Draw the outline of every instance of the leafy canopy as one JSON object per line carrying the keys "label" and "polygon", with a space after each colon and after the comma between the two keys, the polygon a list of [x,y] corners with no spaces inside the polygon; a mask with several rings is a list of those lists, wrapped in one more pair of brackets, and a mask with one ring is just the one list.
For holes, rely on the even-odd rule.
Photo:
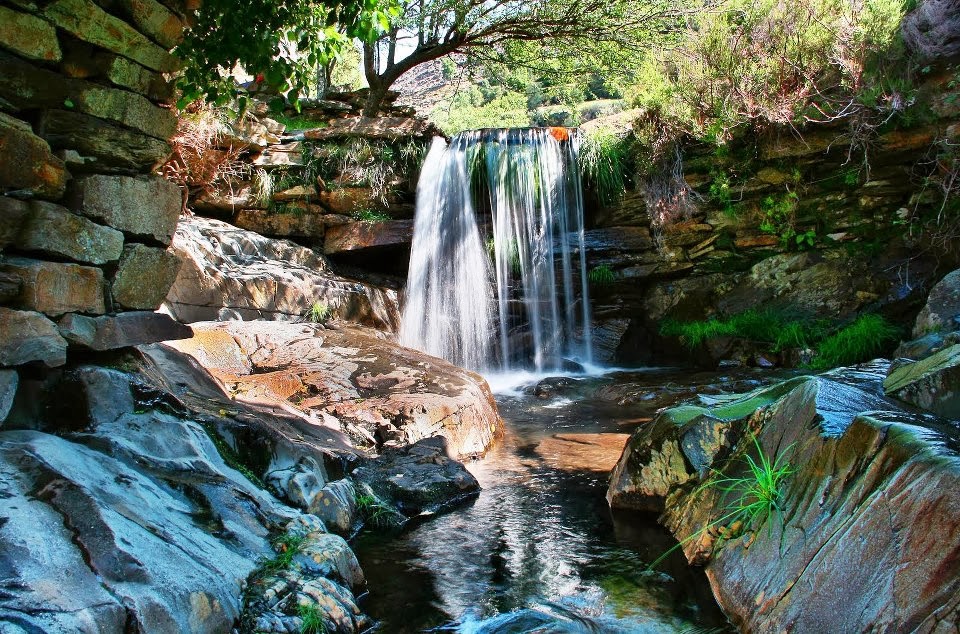
{"label": "leafy canopy", "polygon": [[364,41],[373,41],[389,29],[391,20],[399,15],[399,7],[394,0],[233,0],[204,0],[195,17],[194,23],[174,52],[186,63],[179,84],[183,94],[178,106],[182,108],[201,97],[222,106],[236,96],[236,74],[240,71],[260,76],[268,86],[294,103],[315,79],[317,68],[348,52],[354,38]]}

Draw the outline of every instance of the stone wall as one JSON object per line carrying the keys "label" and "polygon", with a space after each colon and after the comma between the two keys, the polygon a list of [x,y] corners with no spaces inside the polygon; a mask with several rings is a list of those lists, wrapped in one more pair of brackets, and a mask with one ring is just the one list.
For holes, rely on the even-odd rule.
{"label": "stone wall", "polygon": [[[180,0],[61,0],[38,2],[3,0],[0,4],[0,260],[0,367],[39,363],[53,368],[66,363],[68,348],[104,350],[189,335],[189,329],[155,312],[180,269],[180,259],[168,250],[182,205],[179,187],[151,173],[170,154],[167,141],[176,129],[176,114],[169,104],[173,91],[166,74],[178,68],[170,52],[184,28],[188,7]],[[16,373],[0,370],[6,382],[16,382]]]}
{"label": "stone wall", "polygon": [[[589,267],[607,266],[613,271],[613,283],[592,285],[592,300],[602,342],[620,362],[674,360],[686,356],[676,340],[660,338],[658,331],[663,319],[689,320],[728,315],[751,308],[768,307],[840,323],[866,310],[879,310],[894,321],[908,326],[932,284],[949,269],[959,254],[947,252],[952,241],[947,233],[942,244],[935,244],[937,225],[926,222],[935,217],[943,197],[929,177],[944,165],[935,159],[946,142],[955,143],[960,133],[960,105],[952,68],[929,74],[909,112],[913,119],[892,122],[869,137],[866,157],[862,147],[852,147],[850,122],[798,130],[774,129],[741,138],[722,147],[689,143],[682,152],[683,175],[693,194],[696,211],[664,230],[658,245],[647,212],[642,184],[614,205],[587,209],[594,226],[587,234]],[[731,351],[713,349],[704,361],[712,363]]]}

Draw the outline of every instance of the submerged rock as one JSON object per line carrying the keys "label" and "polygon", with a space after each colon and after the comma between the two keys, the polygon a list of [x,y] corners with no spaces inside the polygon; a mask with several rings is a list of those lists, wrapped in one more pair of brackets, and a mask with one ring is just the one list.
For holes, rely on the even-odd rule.
{"label": "submerged rock", "polygon": [[[698,402],[668,409],[633,435],[612,476],[608,497],[612,507],[664,511],[662,520],[680,541],[689,562],[703,564],[720,605],[738,627],[746,631],[931,631],[960,619],[960,532],[960,431],[955,424],[905,410],[880,391],[887,365],[879,363],[857,369],[842,369],[814,377],[800,377],[744,395],[701,397]],[[739,478],[747,471],[744,455],[758,456],[753,437],[765,456],[792,468],[781,489],[780,508],[764,520],[737,517],[730,507],[741,499],[737,487],[725,496],[719,477]],[[746,526],[733,526],[734,519],[746,519]]]}

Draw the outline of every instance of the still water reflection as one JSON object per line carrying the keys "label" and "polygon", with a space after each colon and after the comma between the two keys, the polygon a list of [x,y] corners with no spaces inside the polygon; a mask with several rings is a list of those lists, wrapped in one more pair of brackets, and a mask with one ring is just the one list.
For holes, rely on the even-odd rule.
{"label": "still water reflection", "polygon": [[[584,456],[578,456],[577,434],[628,433],[661,407],[696,393],[746,390],[768,380],[768,376],[686,376],[663,370],[638,373],[621,373],[586,379],[565,379],[541,384],[538,397],[533,384],[496,398],[507,427],[507,437],[483,459],[468,465],[484,489],[478,498],[450,513],[431,519],[398,536],[363,535],[356,548],[371,589],[362,607],[379,622],[381,632],[713,632],[727,632],[730,627],[717,607],[701,570],[688,568],[678,551],[654,572],[646,566],[676,543],[651,517],[619,512],[612,515],[604,499],[608,473],[583,468]],[[548,440],[558,433],[572,441],[559,444]]]}

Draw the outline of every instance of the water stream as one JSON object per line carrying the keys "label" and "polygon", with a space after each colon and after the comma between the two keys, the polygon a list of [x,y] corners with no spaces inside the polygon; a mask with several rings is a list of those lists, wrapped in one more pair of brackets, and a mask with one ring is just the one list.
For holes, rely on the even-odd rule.
{"label": "water stream", "polygon": [[447,514],[429,519],[399,536],[363,534],[356,549],[371,588],[362,608],[379,621],[381,632],[445,631],[470,633],[569,632],[732,632],[716,605],[701,570],[688,567],[678,551],[652,573],[646,565],[677,543],[651,517],[629,513],[611,514],[604,499],[608,475],[588,446],[579,453],[577,441],[557,444],[555,434],[626,434],[653,415],[656,409],[698,393],[750,390],[773,376],[748,372],[738,376],[694,375],[665,369],[639,372],[618,372],[591,378],[566,377],[531,383],[498,395],[497,402],[508,429],[506,438],[484,458],[467,465],[484,487],[478,499]]}

